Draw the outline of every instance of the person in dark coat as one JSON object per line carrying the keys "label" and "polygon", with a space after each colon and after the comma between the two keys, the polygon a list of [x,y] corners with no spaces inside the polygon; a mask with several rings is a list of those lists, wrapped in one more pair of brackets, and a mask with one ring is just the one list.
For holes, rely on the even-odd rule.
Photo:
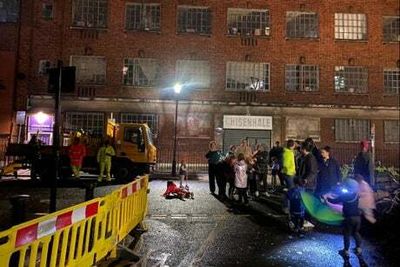
{"label": "person in dark coat", "polygon": [[264,146],[260,146],[260,147],[256,154],[255,155],[255,163],[256,161],[255,168],[255,173],[257,177],[257,182],[259,183],[260,187],[262,186],[263,191],[267,196],[267,182],[268,166],[269,154],[266,150]]}
{"label": "person in dark coat", "polygon": [[41,145],[40,141],[37,136],[38,135],[33,135],[28,143],[30,152],[28,156],[28,159],[31,165],[30,176],[31,180],[36,180],[38,175],[39,167],[39,163],[41,158],[40,149]]}
{"label": "person in dark coat", "polygon": [[341,180],[341,175],[340,168],[339,164],[336,159],[330,156],[331,147],[326,146],[320,150],[321,155],[324,162],[319,162],[319,170],[317,178],[316,186],[315,195],[319,197],[331,191],[332,188],[338,184]]}
{"label": "person in dark coat", "polygon": [[374,180],[374,164],[372,160],[372,158],[369,152],[368,153],[369,145],[368,141],[365,140],[360,142],[360,146],[361,150],[358,154],[354,162],[354,175],[358,174],[364,177],[364,179],[369,185],[373,186]]}
{"label": "person in dark coat", "polygon": [[209,145],[209,150],[207,154],[204,156],[207,158],[208,162],[209,185],[210,192],[211,194],[215,194],[215,190],[216,190],[215,186],[217,170],[217,165],[220,160],[221,160],[222,156],[222,155],[221,151],[217,149],[217,145],[215,141],[211,141]]}
{"label": "person in dark coat", "polygon": [[217,178],[218,192],[218,196],[220,200],[225,200],[229,198],[226,195],[226,187],[227,183],[230,185],[228,193],[230,196],[232,192],[233,194],[234,182],[234,178],[235,176],[233,163],[235,158],[233,154],[232,156],[228,157],[221,161],[217,164]]}
{"label": "person in dark coat", "polygon": [[[270,150],[269,157],[269,163],[271,167],[272,169],[272,176],[274,181],[276,176],[278,176],[280,182],[280,186],[284,186],[284,177],[281,171],[282,165],[282,161],[283,147],[280,146],[280,142],[276,141],[274,147]],[[276,168],[272,168],[273,166]]]}
{"label": "person in dark coat", "polygon": [[301,150],[303,157],[301,165],[299,168],[299,176],[303,184],[307,191],[314,191],[316,182],[317,174],[318,176],[318,164],[316,159],[312,153],[312,151],[311,153],[313,147],[305,142],[304,143],[303,141]]}

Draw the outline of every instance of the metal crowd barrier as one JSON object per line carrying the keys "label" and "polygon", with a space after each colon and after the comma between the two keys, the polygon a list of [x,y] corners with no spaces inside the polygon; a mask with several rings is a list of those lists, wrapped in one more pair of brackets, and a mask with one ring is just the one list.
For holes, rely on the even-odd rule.
{"label": "metal crowd barrier", "polygon": [[83,267],[92,266],[108,255],[112,256],[116,254],[117,244],[123,239],[137,226],[144,220],[147,212],[147,198],[148,176],[144,176],[124,186],[103,197],[94,199],[18,225],[0,233],[0,267],[13,266],[23,267],[46,266],[78,266]]}

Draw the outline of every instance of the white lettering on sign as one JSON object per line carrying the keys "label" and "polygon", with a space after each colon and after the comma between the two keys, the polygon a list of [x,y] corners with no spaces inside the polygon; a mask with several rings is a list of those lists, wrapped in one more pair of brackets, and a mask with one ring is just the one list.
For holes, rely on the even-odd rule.
{"label": "white lettering on sign", "polygon": [[223,128],[226,129],[243,129],[264,130],[272,130],[272,117],[270,116],[240,116],[228,115],[224,115],[223,120]]}

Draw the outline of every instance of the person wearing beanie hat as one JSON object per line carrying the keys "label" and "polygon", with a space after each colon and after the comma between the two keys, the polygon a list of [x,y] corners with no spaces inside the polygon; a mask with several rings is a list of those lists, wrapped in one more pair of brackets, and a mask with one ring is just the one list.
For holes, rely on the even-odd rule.
{"label": "person wearing beanie hat", "polygon": [[360,150],[361,150],[356,157],[354,163],[354,175],[360,175],[364,177],[364,179],[368,184],[373,186],[372,183],[374,180],[374,164],[372,160],[372,158],[369,152],[368,153],[369,147],[369,142],[366,140],[364,140],[360,142]]}

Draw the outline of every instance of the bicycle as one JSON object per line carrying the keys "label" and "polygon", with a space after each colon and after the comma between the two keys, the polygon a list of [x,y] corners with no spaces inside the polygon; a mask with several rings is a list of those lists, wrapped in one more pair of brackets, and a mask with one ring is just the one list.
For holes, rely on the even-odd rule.
{"label": "bicycle", "polygon": [[398,182],[396,178],[392,178],[392,181],[396,184],[398,188],[389,194],[388,196],[381,199],[376,202],[376,210],[378,214],[379,217],[385,216],[390,214],[394,212],[392,211],[400,206],[400,185],[399,180]]}

